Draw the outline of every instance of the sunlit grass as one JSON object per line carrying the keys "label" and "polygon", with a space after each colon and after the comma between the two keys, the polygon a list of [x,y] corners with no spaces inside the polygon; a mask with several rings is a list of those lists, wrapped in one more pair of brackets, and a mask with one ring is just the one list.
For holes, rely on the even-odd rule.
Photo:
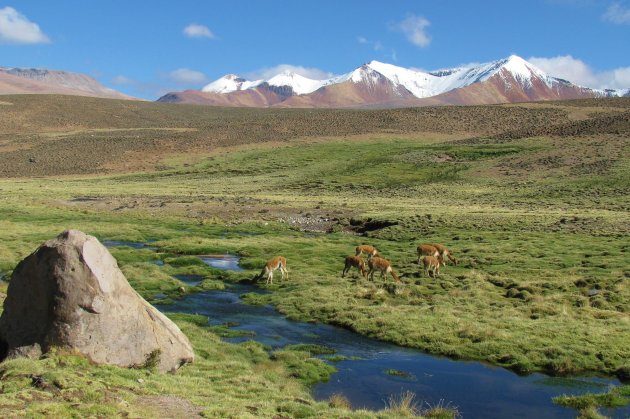
{"label": "sunlit grass", "polygon": [[[268,294],[244,296],[247,302],[272,303],[289,318],[336,324],[368,336],[456,358],[482,360],[524,373],[539,371],[562,375],[586,372],[621,374],[629,368],[630,248],[627,243],[629,188],[628,153],[622,154],[608,175],[567,177],[557,172],[506,174],[500,171],[518,157],[527,163],[554,149],[545,138],[505,144],[475,146],[406,139],[322,142],[273,149],[261,147],[196,160],[186,167],[183,160],[170,161],[172,167],[159,172],[128,175],[55,179],[0,180],[0,272],[9,272],[41,243],[68,228],[78,228],[101,239],[151,242],[158,250],[115,248],[111,250],[131,284],[149,301],[179,298],[187,293],[222,286],[222,282],[252,279],[270,256],[281,254],[288,258],[289,281],[275,281]],[[326,378],[329,373],[305,351],[277,350],[271,359],[255,344],[237,349],[218,342],[216,335],[183,321],[184,330],[194,339],[205,339],[238,356],[246,351],[248,359],[234,371],[256,368],[262,374],[244,387],[252,391],[270,381],[289,383],[291,397],[276,397],[252,410],[244,410],[244,395],[205,385],[219,374],[229,382],[231,359],[198,343],[196,349],[205,359],[173,376],[157,380],[152,386],[130,385],[130,394],[177,394],[203,406],[206,415],[316,415],[332,407],[346,413],[343,399],[321,404],[313,403],[301,385]],[[353,274],[342,280],[343,258],[362,242],[375,245],[402,277],[404,285],[368,281]],[[434,242],[445,243],[461,263],[444,267],[438,279],[424,277],[416,263],[416,245]],[[243,272],[222,272],[203,265],[194,255],[217,253],[240,255]],[[331,233],[303,232],[289,222],[290,216],[307,217],[310,212],[331,220]],[[371,218],[390,221],[391,226],[358,235],[350,232],[351,224]],[[177,274],[200,275],[204,282],[193,288],[172,277]],[[106,415],[97,399],[80,414]],[[57,414],[65,408],[50,401],[38,414]],[[228,359],[226,370],[214,373],[204,362],[214,363]],[[27,379],[17,377],[14,386],[29,386]],[[4,398],[6,407],[21,401]],[[287,372],[303,381],[285,380]],[[405,414],[417,414],[407,402]],[[146,262],[162,260],[162,268]],[[309,404],[294,401],[292,397],[304,398]],[[192,383],[205,388],[194,391]]]}

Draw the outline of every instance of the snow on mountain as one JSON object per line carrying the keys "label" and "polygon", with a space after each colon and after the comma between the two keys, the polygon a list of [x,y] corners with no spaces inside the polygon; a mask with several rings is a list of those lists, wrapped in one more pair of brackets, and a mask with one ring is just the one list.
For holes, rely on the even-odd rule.
{"label": "snow on mountain", "polygon": [[233,74],[228,74],[217,80],[208,84],[201,89],[203,92],[212,93],[228,93],[236,91],[249,89],[257,86],[263,82],[262,80],[254,81],[249,81]]}
{"label": "snow on mountain", "polygon": [[419,98],[432,97],[451,90],[464,87],[474,83],[485,81],[498,74],[509,83],[508,76],[511,76],[523,86],[528,88],[532,86],[532,80],[538,78],[550,87],[554,80],[539,69],[518,56],[513,55],[508,58],[488,63],[473,66],[439,70],[431,72],[417,71],[375,61],[369,62],[368,66],[382,74],[394,83],[402,85],[414,95]]}
{"label": "snow on mountain", "polygon": [[294,94],[300,95],[312,93],[322,87],[347,81],[355,83],[365,82],[369,85],[380,81],[382,76],[396,86],[402,87],[418,98],[424,98],[438,95],[447,91],[467,86],[474,83],[484,81],[498,74],[510,84],[509,76],[525,87],[531,87],[533,79],[539,79],[550,87],[556,80],[547,75],[541,70],[516,55],[512,55],[508,58],[474,66],[425,72],[409,69],[377,61],[373,61],[360,67],[349,73],[324,80],[315,80],[305,77],[293,72],[285,71],[267,80],[248,81],[235,75],[227,75],[205,86],[202,92],[225,93],[257,87],[266,81],[270,86],[281,87],[290,87]]}
{"label": "snow on mountain", "polygon": [[287,70],[266,80],[250,81],[232,74],[223,77],[203,87],[201,91],[175,93],[162,99],[181,102],[192,101],[196,103],[206,102],[223,106],[292,106],[305,107],[418,106],[430,104],[455,104],[459,105],[569,99],[596,97],[630,96],[630,89],[616,90],[597,90],[576,85],[568,81],[553,77],[517,55],[490,62],[430,71],[415,70],[377,61],[372,61],[344,74],[323,80],[311,79]]}
{"label": "snow on mountain", "polygon": [[310,93],[332,82],[332,79],[322,80],[316,80],[305,77],[290,71],[285,71],[267,80],[267,83],[272,86],[280,87],[287,86],[291,87],[294,93],[298,95]]}
{"label": "snow on mountain", "polygon": [[416,97],[420,98],[432,96],[438,94],[433,87],[436,77],[430,74],[376,61],[372,61],[366,66],[381,74],[395,84],[403,86]]}

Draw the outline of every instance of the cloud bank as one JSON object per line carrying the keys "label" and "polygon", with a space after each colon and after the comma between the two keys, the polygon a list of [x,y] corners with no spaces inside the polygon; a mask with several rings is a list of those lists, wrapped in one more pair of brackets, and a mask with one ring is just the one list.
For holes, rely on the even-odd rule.
{"label": "cloud bank", "polygon": [[548,58],[538,57],[532,57],[527,60],[552,76],[564,79],[579,85],[599,89],[623,89],[630,88],[630,67],[621,67],[616,69],[600,71],[594,70],[582,60],[575,58],[570,55],[566,55]]}
{"label": "cloud bank", "polygon": [[33,44],[50,43],[50,39],[43,32],[37,24],[31,21],[12,7],[8,6],[0,9],[0,43],[9,44]]}
{"label": "cloud bank", "polygon": [[630,24],[630,8],[624,8],[620,3],[614,3],[609,6],[607,10],[603,16],[604,20],[617,24]]}
{"label": "cloud bank", "polygon": [[190,38],[198,38],[215,39],[216,37],[214,33],[206,26],[198,24],[191,24],[186,26],[183,30],[184,35]]}
{"label": "cloud bank", "polygon": [[182,84],[201,84],[207,82],[206,76],[201,72],[185,68],[182,68],[169,72],[168,77],[171,81]]}
{"label": "cloud bank", "polygon": [[407,39],[413,44],[419,47],[424,48],[430,45],[431,41],[431,37],[427,34],[427,28],[431,25],[430,21],[423,17],[410,14],[407,18],[397,24],[393,25],[393,29],[401,31],[405,34]]}

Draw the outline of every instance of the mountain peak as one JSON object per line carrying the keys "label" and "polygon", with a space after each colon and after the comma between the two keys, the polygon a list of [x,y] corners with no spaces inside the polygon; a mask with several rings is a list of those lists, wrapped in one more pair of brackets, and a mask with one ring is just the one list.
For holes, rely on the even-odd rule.
{"label": "mountain peak", "polygon": [[244,79],[239,76],[235,74],[227,74],[222,77],[222,78],[228,80],[241,80],[246,81],[246,79]]}
{"label": "mountain peak", "polygon": [[552,78],[540,69],[517,55],[511,55],[505,59],[500,67],[508,71],[517,80],[527,86],[531,86],[532,80],[534,78],[540,79],[549,86],[551,86],[553,82]]}
{"label": "mountain peak", "polygon": [[227,75],[203,88],[204,92],[226,93],[255,88],[265,82],[273,92],[281,92],[285,100],[291,96],[309,95],[323,87],[346,83],[351,83],[342,88],[322,90],[315,99],[309,98],[300,98],[286,103],[312,103],[308,100],[320,101],[327,95],[348,95],[342,99],[330,99],[326,104],[331,107],[331,103],[361,105],[355,102],[359,96],[368,101],[394,103],[398,101],[427,98],[449,94],[448,99],[436,99],[465,104],[492,101],[552,100],[556,98],[596,97],[609,96],[622,96],[630,94],[628,90],[604,92],[576,86],[569,82],[552,77],[520,56],[513,54],[491,62],[470,64],[453,68],[447,68],[428,72],[412,68],[406,68],[376,60],[369,61],[350,72],[324,80],[314,80],[287,69],[266,80],[247,81],[235,75]]}
{"label": "mountain peak", "polygon": [[249,81],[235,74],[227,74],[222,77],[208,84],[202,88],[202,92],[213,93],[228,93],[240,90],[244,90],[260,84],[260,81]]}
{"label": "mountain peak", "polygon": [[281,87],[286,86],[290,87],[295,94],[299,95],[311,93],[325,85],[330,84],[331,80],[317,80],[311,79],[289,70],[286,70],[267,80],[267,83],[272,86]]}

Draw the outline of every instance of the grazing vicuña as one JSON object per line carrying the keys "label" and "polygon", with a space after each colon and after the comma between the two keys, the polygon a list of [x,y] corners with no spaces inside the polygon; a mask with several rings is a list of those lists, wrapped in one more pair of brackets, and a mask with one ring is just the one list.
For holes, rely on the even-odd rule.
{"label": "grazing vicu\u00f1a", "polygon": [[345,275],[352,267],[356,267],[360,272],[363,277],[367,277],[367,272],[365,268],[365,263],[363,259],[359,256],[347,256],[345,259],[345,265],[342,273],[342,277],[345,277]]}
{"label": "grazing vicu\u00f1a", "polygon": [[265,265],[258,278],[266,277],[266,284],[273,284],[273,271],[280,269],[281,271],[281,278],[284,279],[288,279],[288,271],[286,265],[286,259],[282,256],[276,256],[268,261]]}
{"label": "grazing vicu\u00f1a", "polygon": [[368,260],[368,265],[370,269],[368,274],[371,281],[373,280],[374,272],[377,270],[381,271],[381,278],[384,278],[389,272],[392,276],[396,282],[401,282],[398,276],[393,269],[390,262],[384,258],[378,257],[374,257]]}
{"label": "grazing vicu\u00f1a", "polygon": [[435,278],[439,273],[439,269],[441,265],[445,265],[443,259],[441,255],[437,257],[433,256],[423,256],[422,261],[424,267],[424,271],[426,275],[430,276]]}

